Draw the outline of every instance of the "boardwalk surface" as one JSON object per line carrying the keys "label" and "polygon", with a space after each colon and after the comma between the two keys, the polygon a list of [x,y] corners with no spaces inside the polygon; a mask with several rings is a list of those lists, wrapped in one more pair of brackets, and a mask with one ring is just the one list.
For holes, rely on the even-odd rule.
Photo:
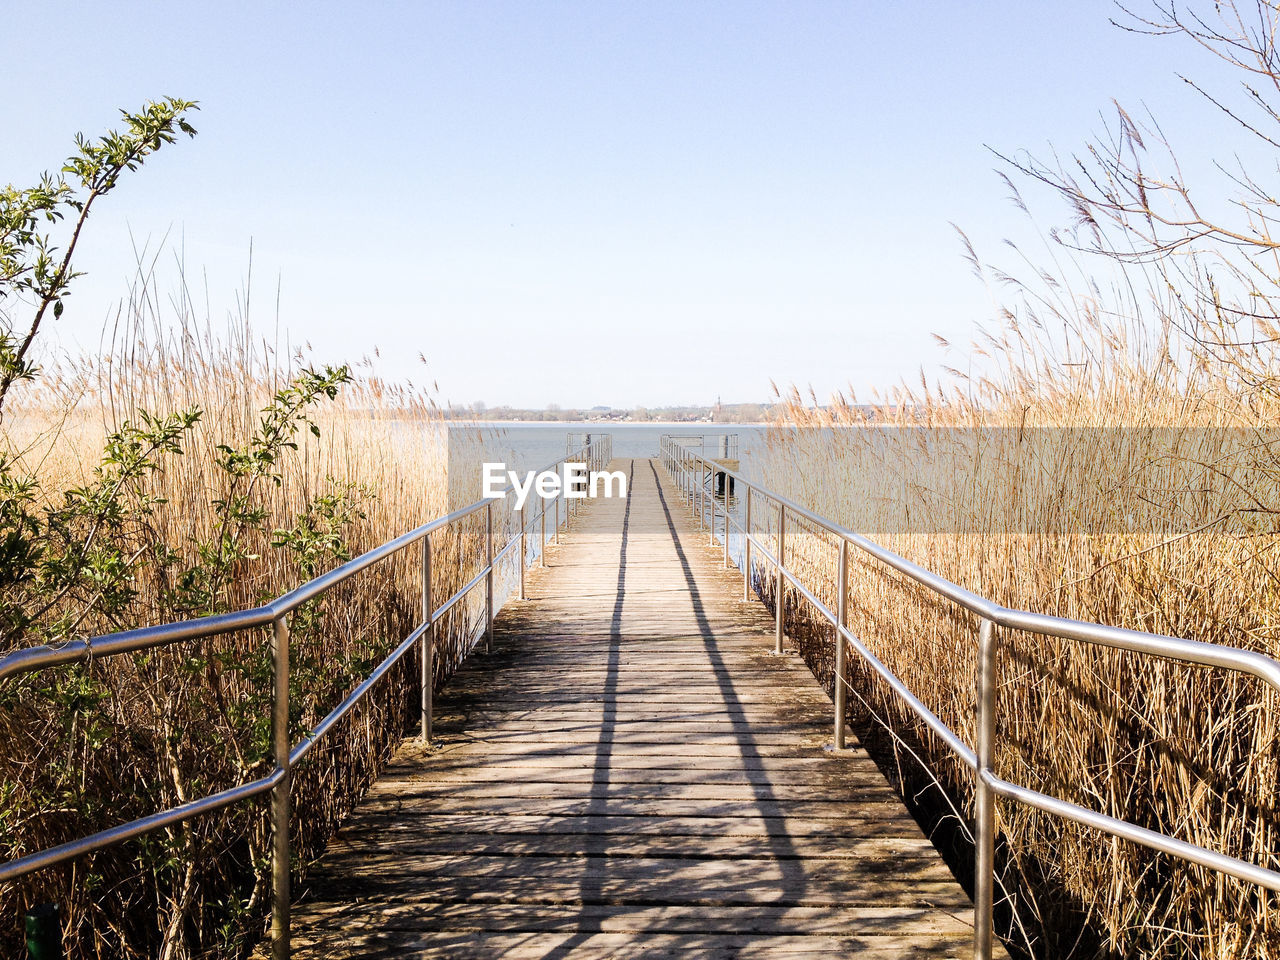
{"label": "boardwalk surface", "polygon": [[759,603],[742,603],[738,575],[722,570],[653,461],[614,461],[631,475],[630,498],[594,501],[530,585],[528,602],[513,601],[501,614],[493,656],[469,660],[438,700],[438,747],[426,753],[409,741],[334,841],[303,887],[294,922],[295,957],[605,958],[710,957],[962,957],[972,952],[969,900],[861,749],[830,752],[830,702],[797,656],[772,656],[772,623]]}

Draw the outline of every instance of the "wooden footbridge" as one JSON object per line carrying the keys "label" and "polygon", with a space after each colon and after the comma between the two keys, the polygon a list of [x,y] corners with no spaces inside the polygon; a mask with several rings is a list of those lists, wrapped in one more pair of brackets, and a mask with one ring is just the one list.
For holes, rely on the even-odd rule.
{"label": "wooden footbridge", "polygon": [[630,477],[627,499],[597,499],[527,585],[528,601],[511,605],[497,618],[492,655],[470,658],[438,701],[433,748],[408,740],[309,877],[293,912],[293,948],[297,957],[610,958],[653,957],[957,957],[972,951],[972,903],[862,750],[831,751],[831,702],[796,655],[773,655],[773,621],[759,603],[742,603],[740,585],[691,527],[655,460],[614,461]]}
{"label": "wooden footbridge", "polygon": [[[12,652],[0,657],[0,680],[32,671],[268,626],[272,634],[272,767],[259,778],[0,864],[0,884],[256,797],[271,796],[272,921],[269,948],[272,958],[437,957],[463,958],[860,957],[1003,957],[993,933],[996,800],[1018,803],[1280,893],[1280,873],[1011,782],[996,772],[1000,631],[1022,631],[1254,676],[1280,691],[1280,663],[1258,653],[1002,607],[753,482],[722,458],[709,459],[676,439],[664,439],[659,460],[613,460],[607,434],[556,462],[625,471],[627,495],[592,501],[560,541],[561,513],[582,500],[554,497],[553,548],[546,547],[551,502],[543,498],[531,519],[518,512],[513,535],[495,550],[495,499],[478,501],[402,535],[258,608]],[[466,659],[433,705],[431,682],[422,683],[422,737],[408,740],[297,890],[291,877],[292,770],[397,664],[417,650],[424,680],[433,676],[434,630],[449,610],[483,587],[487,649]],[[422,620],[348,696],[295,744],[289,728],[289,620],[295,611],[344,581],[410,549],[421,549]],[[849,630],[847,613],[850,553],[911,581],[973,618],[977,659],[972,744],[941,721]],[[843,723],[850,655],[878,677],[973,772],[974,899],[972,903]],[[785,649],[785,602],[769,617],[749,586],[771,577],[774,597],[790,595],[833,628],[836,678],[834,706],[798,657]],[[443,602],[432,603],[431,535],[470,517],[485,521],[484,561],[479,573]],[[835,543],[839,562],[821,589],[789,568],[788,523]],[[52,904],[26,918],[44,940],[32,956],[58,956],[63,936]],[[518,561],[520,597],[495,614],[495,570],[505,557]],[[728,568],[731,531],[743,542],[745,580]],[[529,535],[538,536],[544,566],[526,574]],[[710,551],[702,529],[722,532],[721,547]],[[736,484],[737,511],[717,494]]]}

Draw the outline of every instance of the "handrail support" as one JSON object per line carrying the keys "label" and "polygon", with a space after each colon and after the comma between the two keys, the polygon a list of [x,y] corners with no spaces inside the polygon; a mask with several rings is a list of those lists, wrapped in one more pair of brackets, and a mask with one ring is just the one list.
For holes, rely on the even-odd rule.
{"label": "handrail support", "polygon": [[290,953],[291,772],[290,767],[289,698],[289,628],[287,616],[280,616],[273,621],[271,652],[273,666],[272,749],[275,768],[283,774],[271,793],[270,810],[272,838],[272,899],[271,948],[273,960],[288,960]]}
{"label": "handrail support", "polygon": [[420,643],[420,665],[421,681],[420,704],[420,731],[422,742],[429,744],[432,738],[434,670],[434,629],[432,621],[431,558],[430,535],[422,540],[421,575],[421,609],[422,621],[425,627]]}
{"label": "handrail support", "polygon": [[976,752],[977,764],[975,775],[975,813],[974,956],[975,960],[990,960],[993,948],[995,793],[982,774],[993,771],[994,759],[998,643],[993,622],[983,618],[979,630],[979,658],[977,682]]}
{"label": "handrail support", "polygon": [[847,692],[845,684],[847,644],[842,632],[847,621],[848,542],[841,538],[838,567],[836,626],[834,634],[834,676],[833,689],[834,711],[834,748],[842,751],[846,746],[845,721]]}
{"label": "handrail support", "polygon": [[784,504],[779,503],[778,516],[778,549],[776,561],[775,612],[775,654],[780,655],[784,652],[785,607],[784,597],[785,591],[785,530],[786,508]]}
{"label": "handrail support", "polygon": [[493,539],[493,501],[489,501],[486,512],[485,550],[486,562],[486,591],[485,606],[486,614],[485,625],[486,654],[490,654],[492,650],[494,611],[494,596],[493,573],[494,558]]}
{"label": "handrail support", "polygon": [[522,506],[518,511],[520,526],[520,546],[519,573],[519,589],[518,598],[522,601],[526,599],[526,581],[527,543],[526,536],[527,522],[525,514],[527,509]]}

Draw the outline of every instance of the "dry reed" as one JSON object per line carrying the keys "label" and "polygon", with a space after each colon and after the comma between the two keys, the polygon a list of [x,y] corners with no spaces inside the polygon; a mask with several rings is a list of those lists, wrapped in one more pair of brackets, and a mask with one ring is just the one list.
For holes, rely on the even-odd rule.
{"label": "dry reed", "polygon": [[[0,858],[12,858],[263,775],[269,770],[270,673],[265,632],[252,632],[32,674],[6,683],[0,697]],[[243,310],[221,338],[196,321],[185,285],[165,304],[149,271],[123,307],[111,344],[101,357],[49,363],[39,382],[10,398],[2,440],[20,469],[39,477],[49,498],[85,480],[99,461],[106,435],[144,410],[161,414],[197,406],[203,417],[183,439],[184,452],[144,479],[146,496],[164,496],[132,530],[144,552],[161,545],[178,559],[167,567],[141,559],[132,575],[128,625],[90,613],[73,631],[82,636],[192,615],[175,607],[171,570],[200,566],[200,551],[220,533],[215,503],[228,495],[228,477],[216,465],[220,446],[246,444],[263,406],[303,366],[304,354],[253,341]],[[259,528],[245,531],[244,555],[225,585],[220,610],[257,605],[319,572],[445,512],[448,488],[443,430],[426,394],[363,374],[313,414],[320,436],[300,435],[296,450],[285,450],[276,482],[258,484],[251,501],[265,512]],[[16,953],[24,909],[50,899],[62,906],[68,957],[235,957],[260,935],[269,897],[266,802],[234,807],[0,887],[0,945]],[[419,559],[416,548],[358,576],[296,614],[292,640],[291,719],[295,740],[339,701],[419,621]],[[415,714],[418,669],[412,658],[402,662],[294,774],[294,871],[300,874],[373,778]],[[434,537],[434,589],[449,594],[472,575],[481,540],[473,522]],[[479,608],[473,603],[459,605],[439,634],[436,683],[441,684],[475,640]],[[280,547],[274,530],[318,529],[308,556]]]}
{"label": "dry reed", "polygon": [[[1272,555],[1280,544],[1280,448],[1268,430],[1277,418],[1271,361],[1251,347],[1226,356],[1130,310],[1127,322],[1103,316],[1096,299],[1064,296],[1053,309],[1006,312],[1007,328],[979,345],[994,373],[953,387],[904,388],[872,409],[841,401],[827,409],[804,405],[793,393],[761,467],[767,484],[937,573],[1006,606],[1279,654],[1280,582]],[[1273,869],[1280,867],[1280,821],[1275,805],[1280,769],[1276,697],[1259,681],[1068,641],[1002,631],[997,772],[1009,780]],[[1039,956],[1280,957],[1280,930],[1273,896],[1252,886],[1004,801],[999,808],[1007,930],[1011,939]],[[975,619],[854,550],[849,579],[851,628],[945,722],[973,743],[977,648]],[[876,719],[894,729],[890,764],[930,770],[896,777],[905,788],[936,778],[962,817],[935,816],[955,823],[971,815],[972,777],[872,674],[851,664],[854,711],[864,725]],[[834,609],[835,545],[801,524],[788,542],[788,560]],[[831,683],[831,631],[799,605],[788,614],[816,673]]]}

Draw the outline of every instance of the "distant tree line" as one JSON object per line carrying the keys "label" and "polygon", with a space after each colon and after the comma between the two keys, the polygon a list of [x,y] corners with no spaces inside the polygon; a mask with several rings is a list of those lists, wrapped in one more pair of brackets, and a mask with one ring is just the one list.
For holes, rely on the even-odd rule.
{"label": "distant tree line", "polygon": [[550,404],[544,409],[519,408],[505,405],[489,406],[481,400],[470,404],[446,406],[445,414],[448,419],[469,420],[546,422],[574,422],[589,421],[612,422],[695,422],[744,423],[761,422],[769,419],[773,410],[773,404],[750,403],[622,408],[599,406],[588,408],[573,408]]}

